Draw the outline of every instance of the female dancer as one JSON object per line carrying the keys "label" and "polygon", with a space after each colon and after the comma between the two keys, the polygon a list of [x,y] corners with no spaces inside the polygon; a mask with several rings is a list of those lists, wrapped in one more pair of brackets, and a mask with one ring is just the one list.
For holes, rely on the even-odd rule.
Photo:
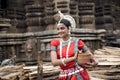
{"label": "female dancer", "polygon": [[58,24],[57,27],[58,36],[62,39],[53,39],[50,44],[51,48],[51,54],[50,52],[52,64],[55,66],[60,66],[61,69],[59,77],[59,80],[90,80],[90,78],[86,69],[85,70],[85,66],[90,66],[88,67],[96,65],[96,61],[93,59],[91,60],[94,60],[90,63],[86,63],[88,64],[84,65],[84,68],[83,66],[79,66],[76,61],[77,55],[76,51],[79,49],[81,51],[87,52],[91,54],[92,56],[92,54],[85,44],[81,39],[72,38],[69,33],[69,31],[71,24],[69,20],[65,19],[61,19]]}

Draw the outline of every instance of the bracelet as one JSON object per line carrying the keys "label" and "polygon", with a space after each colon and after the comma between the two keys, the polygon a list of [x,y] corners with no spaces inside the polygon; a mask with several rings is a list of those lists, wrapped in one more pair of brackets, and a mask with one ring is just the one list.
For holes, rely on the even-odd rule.
{"label": "bracelet", "polygon": [[65,58],[64,58],[62,59],[61,60],[63,65],[66,66],[65,61],[64,63]]}

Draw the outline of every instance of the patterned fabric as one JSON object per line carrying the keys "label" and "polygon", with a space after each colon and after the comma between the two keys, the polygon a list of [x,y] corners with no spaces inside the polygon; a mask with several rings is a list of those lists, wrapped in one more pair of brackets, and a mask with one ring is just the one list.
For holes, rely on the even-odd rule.
{"label": "patterned fabric", "polygon": [[88,73],[86,69],[78,66],[76,66],[76,67],[65,70],[62,70],[60,71],[59,80],[90,80]]}
{"label": "patterned fabric", "polygon": [[[77,66],[75,61],[72,61],[68,63],[67,62],[66,66],[62,65],[60,66],[61,70],[59,77],[59,80],[90,80],[89,76],[86,69],[81,67],[78,65]],[[68,56],[69,57],[75,56],[74,55],[76,51],[78,49],[84,51],[88,49],[87,47],[82,40],[79,39],[79,40],[75,38],[72,38],[71,41],[68,53],[69,53]],[[60,58],[60,40],[56,39],[54,40],[52,40],[50,44],[51,48],[52,51],[56,51],[57,57],[59,60]],[[67,41],[65,42],[63,42],[62,45],[62,58],[66,58],[66,51],[68,43]],[[78,40],[77,43],[79,45],[76,46],[76,40]],[[75,46],[76,48],[76,49],[75,51]]]}
{"label": "patterned fabric", "polygon": [[[59,79],[62,80],[69,77],[70,79],[71,77],[71,76],[76,74],[80,72],[81,71],[83,71],[83,69],[84,68],[77,66],[76,67],[65,70],[61,70],[60,72]],[[78,75],[80,79],[80,80],[84,80],[83,79],[80,75]]]}

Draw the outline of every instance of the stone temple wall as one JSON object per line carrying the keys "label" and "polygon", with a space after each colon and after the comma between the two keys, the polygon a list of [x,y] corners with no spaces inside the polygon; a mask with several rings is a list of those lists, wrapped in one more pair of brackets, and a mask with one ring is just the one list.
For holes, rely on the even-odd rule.
{"label": "stone temple wall", "polygon": [[13,55],[17,55],[16,62],[24,62],[27,64],[36,64],[36,59],[38,51],[42,51],[43,52],[43,56],[45,56],[43,60],[48,61],[50,60],[49,53],[49,43],[52,38],[58,38],[56,34],[52,31],[56,29],[56,22],[58,21],[58,17],[57,14],[59,10],[64,14],[67,14],[72,16],[75,20],[77,25],[75,29],[72,32],[72,37],[75,37],[82,38],[91,49],[92,50],[94,50],[102,47],[102,42],[105,32],[105,31],[101,31],[101,29],[105,29],[109,39],[113,39],[113,36],[110,35],[114,35],[119,41],[120,31],[119,26],[120,22],[119,18],[120,18],[119,12],[120,12],[119,0],[0,0],[0,57],[1,61],[6,58],[9,58],[13,56]]}

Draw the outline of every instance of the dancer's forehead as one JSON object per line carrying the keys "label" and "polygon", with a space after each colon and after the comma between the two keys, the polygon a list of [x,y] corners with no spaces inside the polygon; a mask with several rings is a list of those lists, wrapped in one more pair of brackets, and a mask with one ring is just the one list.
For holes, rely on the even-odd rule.
{"label": "dancer's forehead", "polygon": [[58,22],[58,26],[61,22],[62,23],[69,29],[69,28],[71,25],[71,23],[66,19],[61,19],[59,23]]}

